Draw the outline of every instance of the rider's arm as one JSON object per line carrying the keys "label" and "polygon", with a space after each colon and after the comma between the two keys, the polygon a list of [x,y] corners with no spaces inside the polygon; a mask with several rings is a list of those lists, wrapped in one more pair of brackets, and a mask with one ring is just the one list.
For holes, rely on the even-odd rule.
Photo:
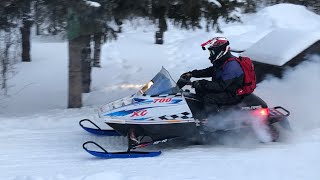
{"label": "rider's arm", "polygon": [[212,77],[212,76],[214,72],[214,67],[210,66],[212,67],[205,68],[207,69],[197,70],[193,70],[191,73],[193,78],[194,77],[198,78],[207,77]]}

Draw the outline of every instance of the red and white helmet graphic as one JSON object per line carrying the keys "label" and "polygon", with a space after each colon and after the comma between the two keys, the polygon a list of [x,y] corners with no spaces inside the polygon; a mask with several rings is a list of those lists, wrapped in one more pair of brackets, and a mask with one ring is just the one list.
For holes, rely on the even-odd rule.
{"label": "red and white helmet graphic", "polygon": [[230,49],[229,45],[229,41],[224,37],[215,37],[202,44],[201,45],[202,49],[204,50],[208,49],[210,53],[210,60],[214,61],[219,59],[227,53]]}

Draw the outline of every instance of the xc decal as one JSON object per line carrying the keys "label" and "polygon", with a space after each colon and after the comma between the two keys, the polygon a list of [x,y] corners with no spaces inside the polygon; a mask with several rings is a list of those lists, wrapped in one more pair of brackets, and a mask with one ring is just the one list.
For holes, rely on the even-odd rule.
{"label": "xc decal", "polygon": [[129,117],[143,116],[145,116],[147,114],[147,110],[144,110],[140,111],[134,111],[133,114]]}

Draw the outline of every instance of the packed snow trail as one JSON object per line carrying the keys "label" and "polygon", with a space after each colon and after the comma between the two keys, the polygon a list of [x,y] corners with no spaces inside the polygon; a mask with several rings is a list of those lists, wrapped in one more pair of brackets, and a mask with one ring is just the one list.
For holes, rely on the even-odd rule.
{"label": "packed snow trail", "polygon": [[[305,70],[315,75],[319,70],[319,60],[307,62],[299,66],[285,77],[286,81],[280,81],[276,79],[271,79],[260,84],[257,90],[259,94],[265,90],[265,99],[275,104],[286,102],[293,114],[289,120],[297,131],[290,135],[289,138],[280,143],[258,144],[242,140],[236,143],[225,142],[227,145],[216,145],[196,146],[180,145],[174,146],[169,144],[155,147],[163,150],[161,157],[124,160],[119,159],[107,160],[102,160],[92,157],[81,148],[82,143],[89,140],[95,141],[111,150],[124,150],[126,146],[126,138],[112,137],[108,138],[91,135],[80,128],[78,121],[84,118],[91,118],[95,114],[91,108],[64,110],[52,110],[34,115],[10,117],[10,120],[2,116],[0,122],[2,123],[0,136],[2,140],[0,155],[1,161],[0,168],[4,173],[0,173],[0,179],[32,180],[45,179],[92,179],[108,174],[114,179],[234,179],[240,177],[248,179],[263,179],[278,178],[295,180],[303,178],[316,179],[320,176],[317,166],[320,159],[318,155],[320,147],[320,130],[316,114],[311,114],[304,118],[305,114],[304,102],[290,95],[287,88],[296,83],[297,78],[305,76]],[[317,100],[313,99],[319,87],[312,84],[314,78],[309,81],[303,81],[303,87],[309,87],[313,85],[314,89],[304,96],[305,102],[312,103]],[[303,89],[296,88],[295,94],[303,93]],[[309,111],[316,111],[315,106],[310,106]],[[286,96],[292,98],[283,101]],[[305,125],[300,127],[299,122]],[[280,82],[282,85],[274,85]],[[268,96],[269,91],[273,92]]]}
{"label": "packed snow trail", "polygon": [[[90,135],[77,126],[77,120],[82,116],[74,117],[68,117],[72,111],[63,113],[67,117],[58,120],[54,118],[48,118],[46,114],[38,116],[38,119],[32,116],[27,119],[12,119],[12,121],[29,122],[29,128],[23,128],[20,126],[1,130],[1,134],[2,144],[0,156],[1,160],[0,168],[3,173],[0,174],[0,179],[11,179],[14,177],[19,180],[26,176],[29,177],[41,177],[45,179],[80,179],[85,176],[89,176],[98,172],[104,172],[117,175],[124,179],[234,179],[238,177],[245,177],[250,180],[259,178],[264,179],[277,178],[298,180],[302,178],[311,179],[315,179],[320,176],[317,165],[320,160],[318,154],[320,147],[320,130],[316,129],[300,136],[291,141],[279,143],[261,144],[252,144],[244,143],[241,145],[185,146],[177,145],[177,147],[169,146],[162,146],[163,150],[163,154],[159,157],[154,158],[101,160],[91,156],[81,149],[82,142],[89,140],[93,140],[105,146],[113,148],[125,148],[126,144],[125,139],[120,137],[112,137],[108,138]],[[44,127],[45,123],[54,124],[54,127]],[[71,122],[75,126],[70,126]],[[6,127],[11,127],[8,123]],[[63,114],[59,113],[57,117]]]}

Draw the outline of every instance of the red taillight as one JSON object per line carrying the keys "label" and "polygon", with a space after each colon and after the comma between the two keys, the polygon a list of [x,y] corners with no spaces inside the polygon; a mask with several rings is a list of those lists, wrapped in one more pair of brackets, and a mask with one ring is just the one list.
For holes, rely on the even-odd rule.
{"label": "red taillight", "polygon": [[255,115],[262,116],[268,116],[269,114],[269,109],[267,108],[259,108],[261,109],[256,109],[254,112]]}

